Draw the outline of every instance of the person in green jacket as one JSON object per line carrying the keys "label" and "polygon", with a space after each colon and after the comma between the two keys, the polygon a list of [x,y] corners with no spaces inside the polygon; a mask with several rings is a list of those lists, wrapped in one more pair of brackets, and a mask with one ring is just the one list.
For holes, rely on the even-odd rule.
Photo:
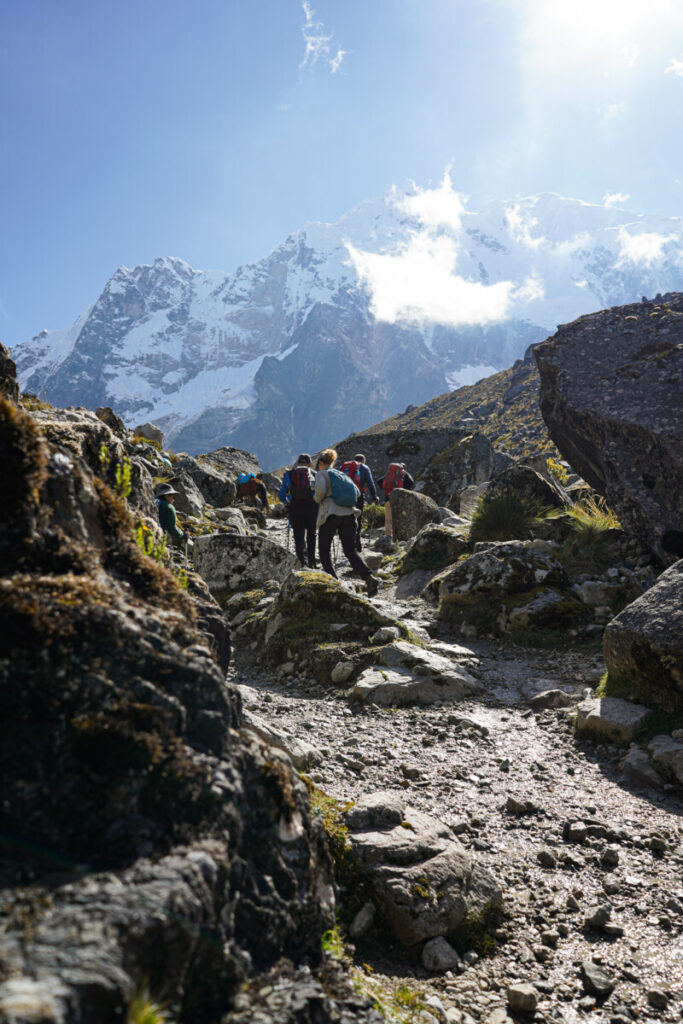
{"label": "person in green jacket", "polygon": [[173,543],[181,545],[188,542],[188,534],[180,529],[177,523],[176,511],[173,504],[177,493],[169,483],[162,483],[156,487],[156,502],[160,524],[165,533],[169,535]]}

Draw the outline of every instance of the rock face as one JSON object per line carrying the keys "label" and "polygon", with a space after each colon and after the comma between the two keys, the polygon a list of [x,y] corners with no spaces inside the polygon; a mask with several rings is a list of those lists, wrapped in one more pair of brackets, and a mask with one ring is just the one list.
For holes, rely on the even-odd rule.
{"label": "rock face", "polygon": [[12,400],[17,401],[19,397],[19,387],[16,375],[16,366],[10,355],[9,350],[0,342],[0,394],[4,395]]}
{"label": "rock face", "polygon": [[0,957],[6,969],[0,984],[0,1018],[71,1023],[125,1020],[134,995],[145,983],[177,1020],[218,1020],[229,1009],[250,962],[259,971],[281,959],[319,961],[321,932],[334,921],[331,864],[320,826],[310,818],[305,788],[283,755],[240,733],[240,701],[206,642],[220,631],[221,612],[198,582],[182,590],[174,576],[140,551],[126,505],[89,468],[87,458],[108,428],[95,417],[90,438],[87,417],[35,419],[0,398],[0,465],[5,493],[0,538],[0,794],[3,812]]}
{"label": "rock face", "polygon": [[500,906],[502,894],[495,880],[451,835],[449,828],[430,816],[406,806],[398,793],[368,794],[347,813],[351,853],[358,866],[358,875],[369,887],[379,914],[398,942],[410,946],[440,936],[453,936],[469,917]]}
{"label": "rock face", "polygon": [[628,696],[673,711],[683,707],[683,560],[679,560],[661,575],[653,587],[628,606],[608,624],[603,639],[603,650],[608,673],[607,693]]}
{"label": "rock face", "polygon": [[573,468],[608,500],[625,526],[667,565],[683,555],[683,406],[680,399],[683,386],[683,294],[673,293],[649,302],[611,308],[560,327],[555,335],[534,349],[541,377],[541,410],[553,440]]}
{"label": "rock face", "polygon": [[411,539],[426,525],[430,523],[439,523],[441,519],[441,512],[438,505],[430,498],[420,493],[396,487],[392,492],[389,499],[392,512],[393,535],[396,540],[402,541]]}
{"label": "rock face", "polygon": [[243,536],[232,533],[219,533],[197,537],[194,546],[194,563],[197,570],[207,582],[212,594],[222,601],[231,594],[239,590],[250,590],[269,580],[284,580],[299,564],[295,556],[279,545],[261,536]]}

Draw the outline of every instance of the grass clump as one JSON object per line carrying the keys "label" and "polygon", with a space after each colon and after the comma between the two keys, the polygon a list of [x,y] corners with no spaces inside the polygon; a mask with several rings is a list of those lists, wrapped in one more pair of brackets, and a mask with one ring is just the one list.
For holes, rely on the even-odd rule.
{"label": "grass clump", "polygon": [[353,806],[353,802],[344,803],[329,795],[313,783],[308,776],[302,773],[302,777],[308,791],[312,817],[320,821],[327,837],[330,850],[333,859],[336,877],[340,881],[348,877],[352,870],[353,863],[348,835],[349,831],[342,818],[343,813]]}
{"label": "grass clump", "polygon": [[321,943],[323,952],[337,960],[344,962],[348,962],[350,958],[347,951],[343,935],[339,927],[336,923],[335,926],[323,933]]}
{"label": "grass clump", "polygon": [[385,509],[383,504],[377,503],[366,504],[363,509],[362,516],[363,530],[368,531],[372,528],[384,527],[385,521]]}
{"label": "grass clump", "polygon": [[592,534],[598,534],[610,529],[621,529],[621,524],[615,512],[608,506],[603,498],[590,495],[569,508],[568,513],[574,521],[575,532],[588,536]]}
{"label": "grass clump", "polygon": [[162,1005],[151,998],[148,988],[144,987],[136,993],[129,1007],[126,1019],[126,1024],[170,1024],[170,1019],[165,1009]]}
{"label": "grass clump", "polygon": [[470,542],[489,541],[525,540],[531,538],[534,530],[546,519],[553,515],[555,511],[527,498],[510,493],[501,493],[490,497],[483,495],[480,499],[472,516],[469,536]]}

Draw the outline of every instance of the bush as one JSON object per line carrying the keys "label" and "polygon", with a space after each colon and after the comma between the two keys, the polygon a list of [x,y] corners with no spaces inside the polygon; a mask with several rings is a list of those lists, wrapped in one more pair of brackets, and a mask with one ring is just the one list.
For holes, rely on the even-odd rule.
{"label": "bush", "polygon": [[485,494],[480,499],[472,516],[469,537],[472,543],[480,541],[502,541],[531,539],[534,529],[546,519],[554,515],[555,511],[529,499],[508,492],[489,497]]}
{"label": "bush", "polygon": [[614,562],[617,553],[613,550],[614,544],[607,531],[620,530],[620,524],[616,515],[606,504],[602,498],[596,498],[592,495],[581,500],[567,510],[572,524],[572,532],[563,545],[560,560],[570,574],[585,572],[601,572]]}
{"label": "bush", "polygon": [[383,503],[378,503],[367,504],[364,506],[362,514],[363,529],[367,531],[371,529],[371,523],[373,528],[383,527],[385,523],[385,511]]}
{"label": "bush", "polygon": [[615,512],[609,508],[603,498],[591,495],[581,500],[568,509],[568,513],[574,520],[574,528],[577,533],[581,533],[584,537],[594,534],[599,534],[608,529],[620,529],[621,525]]}

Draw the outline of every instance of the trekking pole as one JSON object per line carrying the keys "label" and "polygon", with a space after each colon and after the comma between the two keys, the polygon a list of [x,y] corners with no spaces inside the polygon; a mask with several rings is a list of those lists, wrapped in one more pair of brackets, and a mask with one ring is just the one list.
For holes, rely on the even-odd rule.
{"label": "trekking pole", "polygon": [[377,502],[373,502],[372,511],[370,524],[368,533],[369,532],[371,535],[374,528]]}

